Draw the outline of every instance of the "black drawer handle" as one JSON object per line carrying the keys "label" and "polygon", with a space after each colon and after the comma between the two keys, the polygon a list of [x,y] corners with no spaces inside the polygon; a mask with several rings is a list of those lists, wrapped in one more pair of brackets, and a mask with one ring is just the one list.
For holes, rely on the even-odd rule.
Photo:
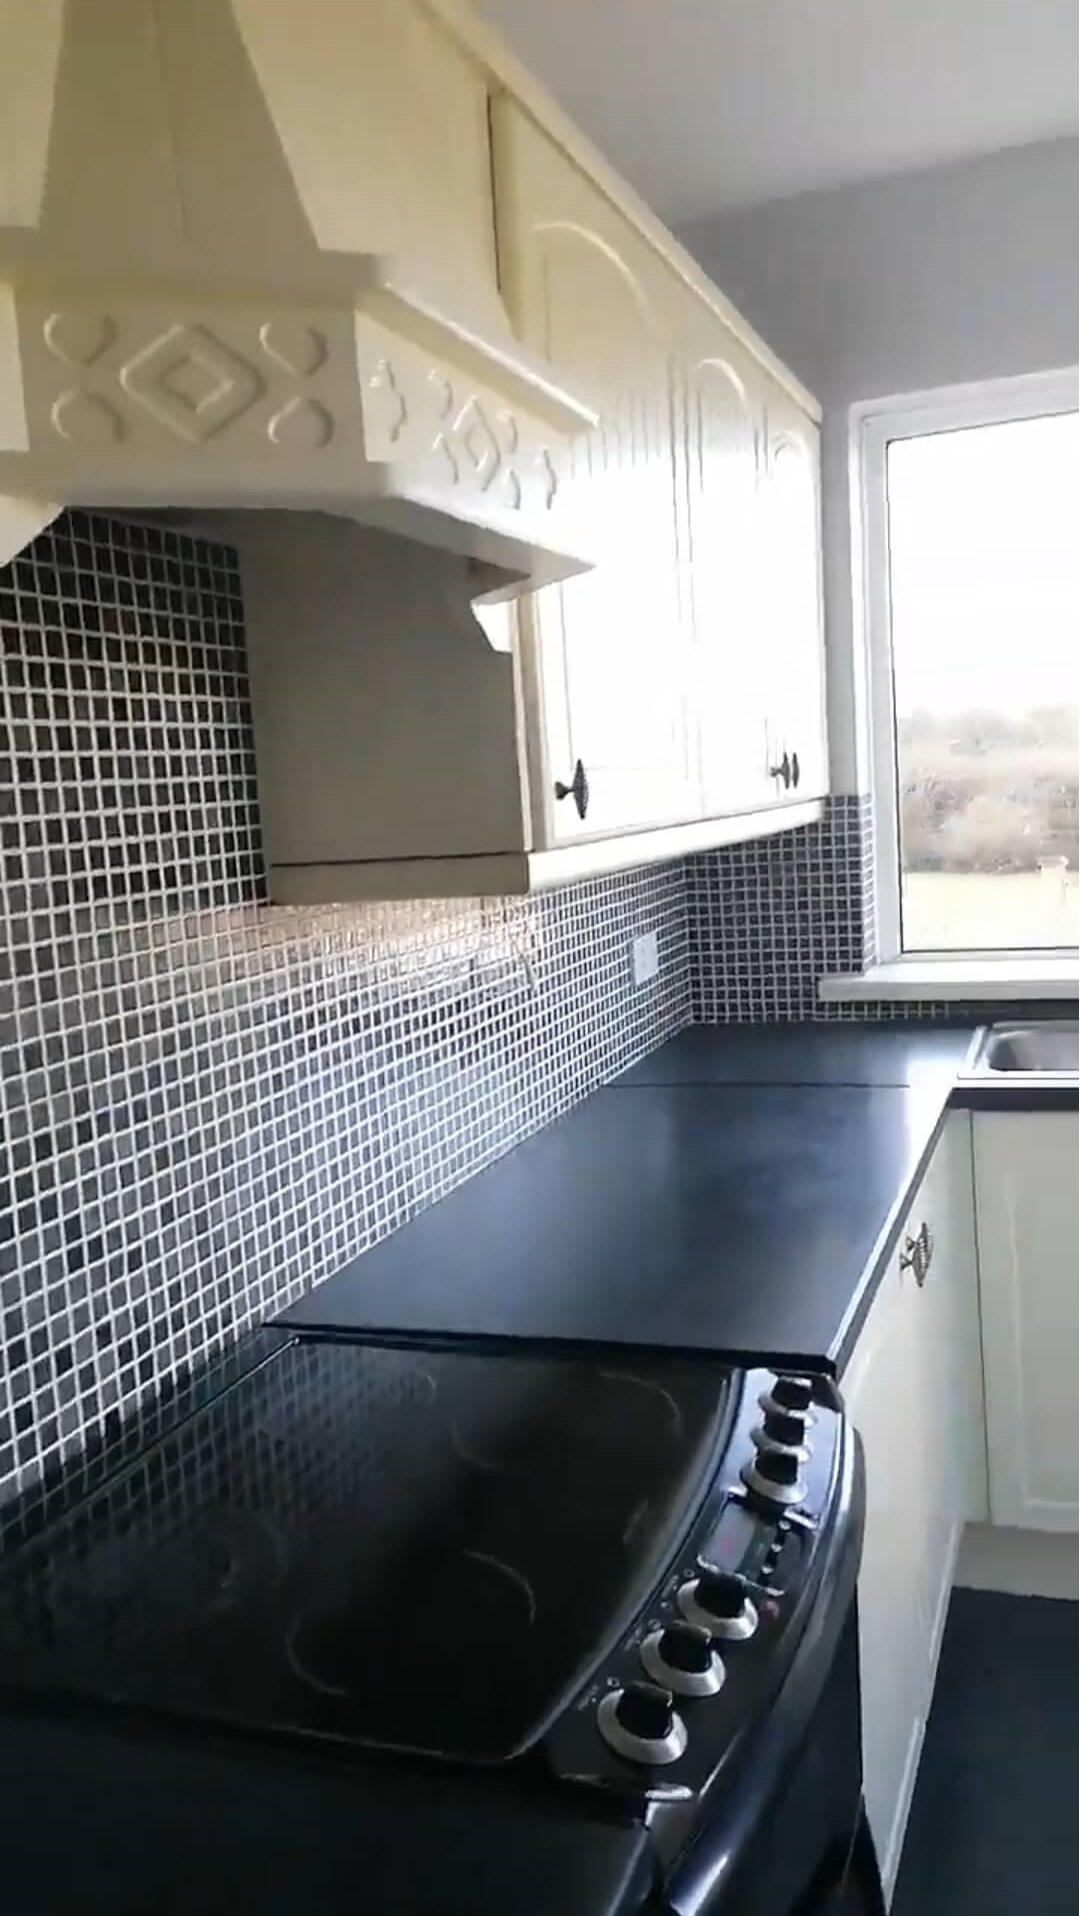
{"label": "black drawer handle", "polygon": [[579,817],[583,820],[586,815],[590,796],[588,778],[582,762],[579,758],[575,765],[572,781],[568,785],[561,780],[554,783],[554,797],[560,801],[572,796]]}

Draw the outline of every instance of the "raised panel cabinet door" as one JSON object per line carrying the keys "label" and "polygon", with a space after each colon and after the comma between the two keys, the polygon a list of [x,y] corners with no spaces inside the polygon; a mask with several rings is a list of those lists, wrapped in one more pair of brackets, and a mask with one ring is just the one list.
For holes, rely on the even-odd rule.
{"label": "raised panel cabinet door", "polygon": [[492,116],[500,277],[511,316],[524,343],[541,353],[599,411],[600,426],[572,444],[558,484],[597,561],[593,570],[522,601],[520,616],[532,721],[531,758],[539,756],[542,803],[533,813],[540,842],[556,842],[700,817],[700,786],[688,722],[687,635],[679,587],[672,413],[673,352],[669,305],[670,270],[611,202],[511,100],[495,102]]}
{"label": "raised panel cabinet door", "polygon": [[736,814],[772,803],[776,790],[768,772],[769,680],[760,644],[763,559],[760,549],[765,420],[761,368],[704,302],[687,289],[680,365],[679,450],[684,473],[686,517],[682,561],[693,631],[696,709],[705,810],[711,817]]}
{"label": "raised panel cabinet door", "polygon": [[772,690],[769,719],[768,758],[771,780],[774,803],[793,803],[825,796],[829,787],[826,737],[819,428],[779,386],[772,383],[766,401],[766,450],[760,542],[762,611],[761,654]]}
{"label": "raised panel cabinet door", "polygon": [[863,1441],[866,1473],[866,1522],[858,1585],[864,1786],[869,1820],[886,1886],[891,1886],[898,1861],[925,1724],[926,1633],[922,1599],[927,1577],[923,1502],[925,1488],[911,1462],[912,1384],[917,1330],[914,1289],[893,1256],[842,1382],[846,1407]]}
{"label": "raised panel cabinet door", "polygon": [[1038,1530],[1073,1532],[1078,1528],[1077,1424],[1078,1420],[1077,1114],[1068,1112],[975,1113],[976,1207],[991,1517],[994,1523]]}
{"label": "raised panel cabinet door", "polygon": [[924,1687],[928,1712],[963,1524],[986,1520],[985,1430],[977,1308],[971,1119],[965,1111],[949,1115],[904,1227],[898,1249],[911,1295],[912,1344],[909,1401],[907,1464],[918,1482],[921,1500],[924,1579],[918,1598],[925,1648]]}

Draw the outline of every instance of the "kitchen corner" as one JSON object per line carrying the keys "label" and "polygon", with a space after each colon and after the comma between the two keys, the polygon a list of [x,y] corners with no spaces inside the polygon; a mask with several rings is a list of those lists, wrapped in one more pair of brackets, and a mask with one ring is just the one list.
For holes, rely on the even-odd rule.
{"label": "kitchen corner", "polygon": [[1016,1916],[1072,1916],[1077,1715],[1067,1661],[1078,1590],[1078,733],[1077,13],[1068,0],[922,0],[864,8],[839,0],[666,0],[0,0],[0,1897],[21,1916]]}

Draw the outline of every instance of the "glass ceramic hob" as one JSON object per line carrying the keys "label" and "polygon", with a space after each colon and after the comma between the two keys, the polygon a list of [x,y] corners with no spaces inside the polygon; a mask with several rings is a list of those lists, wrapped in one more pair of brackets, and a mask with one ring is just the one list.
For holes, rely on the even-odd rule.
{"label": "glass ceramic hob", "polygon": [[738,1391],[733,1374],[709,1360],[630,1355],[611,1359],[391,1348],[305,1338],[288,1344],[160,1442],[8,1566],[0,1580],[0,1683],[85,1696],[265,1731],[284,1731],[477,1762],[503,1761],[529,1745],[582,1682],[661,1577],[715,1472]]}

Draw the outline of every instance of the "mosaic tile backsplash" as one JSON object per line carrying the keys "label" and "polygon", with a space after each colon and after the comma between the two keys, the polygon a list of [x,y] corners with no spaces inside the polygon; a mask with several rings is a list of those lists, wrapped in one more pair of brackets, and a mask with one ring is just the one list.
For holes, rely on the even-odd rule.
{"label": "mosaic tile backsplash", "polygon": [[[613,877],[528,900],[429,902],[307,911],[268,908],[263,893],[239,578],[232,550],[179,533],[68,513],[0,574],[0,1499],[31,1500],[72,1456],[100,1450],[134,1411],[175,1390],[204,1360],[682,1026],[690,1009],[685,874],[677,864]],[[630,940],[645,928],[659,932],[660,976],[640,989],[632,984]]]}
{"label": "mosaic tile backsplash", "polygon": [[[98,515],[67,513],[0,575],[0,1530],[19,1534],[58,1475],[86,1477],[153,1426],[245,1332],[689,1022],[962,1016],[955,1005],[820,1004],[818,977],[873,961],[873,878],[869,800],[836,796],[816,826],[525,900],[432,901],[303,911],[268,907],[264,894],[239,573],[229,546]],[[659,933],[660,976],[641,989],[632,985],[630,941],[647,928]]]}
{"label": "mosaic tile backsplash", "polygon": [[822,1004],[816,989],[823,974],[857,970],[872,959],[872,834],[869,799],[840,797],[827,800],[822,822],[789,832],[696,856],[687,862],[693,1013],[694,1022],[715,1023],[889,1015],[879,1007]]}
{"label": "mosaic tile backsplash", "polygon": [[863,971],[877,961],[871,804],[869,797],[835,796],[825,800],[821,822],[788,832],[698,855],[686,861],[693,1022],[711,1024],[806,1020],[822,1021],[949,1020],[979,1024],[1011,1008],[956,1001],[855,1000],[823,1003],[816,992],[822,976]]}

